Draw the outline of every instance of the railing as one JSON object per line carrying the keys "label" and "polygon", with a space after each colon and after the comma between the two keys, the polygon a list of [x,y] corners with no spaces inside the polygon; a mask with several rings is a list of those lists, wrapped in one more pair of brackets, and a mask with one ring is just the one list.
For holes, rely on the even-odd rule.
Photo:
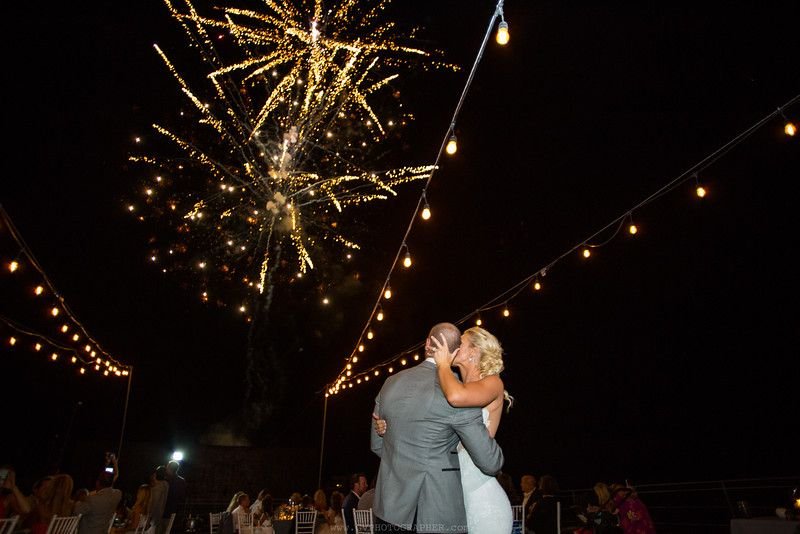
{"label": "railing", "polygon": [[[649,510],[659,533],[730,533],[730,519],[737,517],[775,516],[775,508],[790,506],[792,490],[800,485],[800,476],[753,479],[742,479],[635,485],[636,492]],[[577,505],[581,500],[581,496],[593,493],[592,488],[562,491],[560,495],[565,505],[561,510],[568,510],[571,505]],[[569,532],[573,529],[572,521],[566,516],[562,532]]]}

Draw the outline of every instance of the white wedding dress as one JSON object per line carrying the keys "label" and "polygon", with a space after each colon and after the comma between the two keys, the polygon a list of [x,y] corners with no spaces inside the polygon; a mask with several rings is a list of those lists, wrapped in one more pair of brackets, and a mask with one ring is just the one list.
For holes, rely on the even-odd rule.
{"label": "white wedding dress", "polygon": [[[472,534],[510,534],[512,530],[512,509],[506,493],[499,484],[495,477],[486,475],[476,467],[466,449],[459,445],[458,452],[465,507],[466,511],[468,532]],[[488,427],[489,423],[489,411],[483,407],[482,412],[484,424]]]}

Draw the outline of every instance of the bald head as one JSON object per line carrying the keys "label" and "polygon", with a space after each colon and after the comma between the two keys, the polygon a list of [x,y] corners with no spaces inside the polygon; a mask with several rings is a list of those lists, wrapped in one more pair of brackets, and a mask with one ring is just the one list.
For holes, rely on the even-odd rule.
{"label": "bald head", "polygon": [[426,350],[430,344],[430,338],[432,337],[440,341],[443,336],[447,344],[450,353],[460,346],[461,342],[461,333],[457,327],[451,323],[438,323],[430,331],[426,345]]}

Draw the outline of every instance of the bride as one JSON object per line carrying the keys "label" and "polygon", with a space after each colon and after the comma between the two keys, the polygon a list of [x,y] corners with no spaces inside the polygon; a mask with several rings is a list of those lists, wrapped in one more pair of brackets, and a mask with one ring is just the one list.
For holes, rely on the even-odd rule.
{"label": "bride", "polygon": [[[504,400],[512,400],[505,391],[499,374],[503,369],[502,348],[495,336],[480,327],[473,327],[462,333],[461,346],[450,354],[445,341],[431,337],[431,341],[439,382],[447,401],[454,407],[481,407],[485,424],[491,437],[495,436],[502,415]],[[495,477],[484,474],[474,464],[466,449],[459,446],[460,471],[463,490],[468,532],[484,534],[509,534],[512,530],[512,509],[507,496]],[[378,420],[375,428],[381,436],[386,430],[386,421]],[[457,367],[462,379],[460,383],[450,368]]]}

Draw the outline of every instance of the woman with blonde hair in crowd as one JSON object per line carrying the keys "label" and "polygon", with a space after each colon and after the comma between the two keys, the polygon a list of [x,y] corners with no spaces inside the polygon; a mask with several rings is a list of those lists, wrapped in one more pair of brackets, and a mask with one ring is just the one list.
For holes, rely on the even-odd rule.
{"label": "woman with blonde hair in crowd", "polygon": [[58,474],[44,480],[34,493],[31,513],[29,517],[28,524],[32,534],[45,534],[53,517],[57,516],[62,517],[72,515],[74,503],[71,498],[73,490],[73,481],[70,475]]}
{"label": "woman with blonde hair in crowd", "polygon": [[327,522],[326,514],[329,508],[327,502],[327,498],[325,493],[322,489],[318,489],[314,494],[313,499],[313,509],[317,511],[316,525],[314,530],[315,534],[330,534],[330,528]]}
{"label": "woman with blonde hair in crowd", "polygon": [[343,494],[337,491],[333,491],[331,495],[330,506],[325,515],[330,534],[344,534],[345,530],[343,519],[342,511],[344,500]]}
{"label": "woman with blonde hair in crowd", "polygon": [[147,522],[149,518],[148,514],[149,510],[149,505],[151,493],[151,488],[149,484],[142,484],[137,490],[135,502],[131,509],[130,513],[126,522],[123,526],[112,528],[112,534],[123,534],[127,532],[135,531],[143,522]]}

